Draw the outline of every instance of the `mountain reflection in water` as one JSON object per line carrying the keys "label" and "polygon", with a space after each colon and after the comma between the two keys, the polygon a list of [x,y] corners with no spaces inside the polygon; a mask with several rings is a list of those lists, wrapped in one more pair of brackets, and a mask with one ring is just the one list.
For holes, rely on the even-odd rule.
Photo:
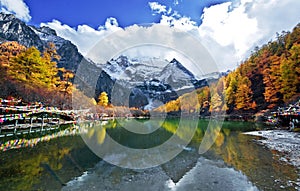
{"label": "mountain reflection in water", "polygon": [[[203,155],[198,155],[198,149],[205,133],[208,121],[200,120],[198,126],[194,131],[188,125],[194,123],[186,121],[184,131],[176,131],[179,123],[179,119],[168,119],[164,121],[141,121],[146,127],[147,134],[136,134],[125,128],[123,123],[133,123],[129,120],[119,122],[113,120],[100,124],[82,124],[81,129],[84,142],[79,135],[62,137],[38,144],[34,147],[11,150],[0,153],[0,176],[0,187],[6,190],[83,190],[143,190],[150,188],[147,190],[297,190],[296,182],[299,177],[297,170],[292,166],[279,161],[272,152],[252,142],[253,137],[242,134],[239,131],[251,130],[257,128],[255,123],[225,122],[220,130],[210,131],[216,139],[215,144]],[[98,157],[88,148],[85,142],[90,140],[101,149],[108,137],[125,146],[133,148],[151,148],[166,142],[174,134],[181,139],[186,139],[185,134],[195,133],[189,145],[185,146],[180,154],[165,164],[142,170],[132,170],[111,165]],[[112,153],[108,155],[116,161],[124,160],[120,153]],[[154,130],[159,123],[160,128]],[[46,163],[50,168],[45,168]]]}

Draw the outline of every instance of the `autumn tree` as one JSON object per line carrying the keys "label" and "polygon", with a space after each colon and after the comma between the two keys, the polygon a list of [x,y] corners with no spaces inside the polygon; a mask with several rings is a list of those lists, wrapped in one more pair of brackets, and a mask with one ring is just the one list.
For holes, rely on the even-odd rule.
{"label": "autumn tree", "polygon": [[99,95],[98,100],[98,105],[105,107],[107,107],[109,102],[107,93],[105,92],[103,92]]}
{"label": "autumn tree", "polygon": [[300,85],[300,81],[299,77],[300,73],[300,44],[296,44],[291,48],[290,52],[290,56],[287,58],[283,58],[282,64],[280,68],[281,72],[282,85],[281,92],[283,95],[283,100],[286,102],[296,94]]}
{"label": "autumn tree", "polygon": [[49,78],[50,82],[49,87],[50,87],[54,88],[60,81],[60,79],[57,74],[58,74],[57,61],[61,60],[60,59],[60,57],[58,54],[56,50],[56,47],[54,43],[48,43],[48,45],[43,52],[42,57],[42,59],[44,63],[42,67],[42,69],[48,70],[47,71],[48,75],[44,77]]}
{"label": "autumn tree", "polygon": [[74,77],[74,73],[72,71],[68,70],[67,70],[64,68],[60,68],[58,69],[59,71],[61,76],[61,80],[58,82],[57,86],[59,90],[60,91],[64,93],[65,94],[71,94],[72,92],[73,87],[72,80]]}
{"label": "autumn tree", "polygon": [[198,97],[198,101],[202,109],[203,106],[204,108],[204,103],[208,102],[210,98],[210,88],[207,86],[196,90],[197,95]]}
{"label": "autumn tree", "polygon": [[5,82],[8,80],[7,77],[7,71],[10,64],[10,61],[17,55],[21,52],[25,51],[26,49],[26,47],[21,45],[16,42],[12,41],[14,42],[5,42],[0,45],[0,78],[1,82]]}
{"label": "autumn tree", "polygon": [[17,55],[11,62],[9,68],[9,75],[15,80],[26,84],[30,86],[36,86],[48,88],[55,87],[58,79],[57,74],[57,70],[55,62],[51,62],[51,57],[46,54],[42,57],[40,52],[36,47],[31,47]]}
{"label": "autumn tree", "polygon": [[218,111],[216,112],[220,111],[223,104],[222,105],[222,100],[220,95],[219,95],[217,92],[213,94],[211,98],[210,110],[213,111]]}
{"label": "autumn tree", "polygon": [[196,92],[190,92],[192,93],[185,94],[179,97],[180,107],[181,110],[186,112],[189,113],[197,112],[200,108],[200,104]]}
{"label": "autumn tree", "polygon": [[235,108],[239,110],[247,110],[252,109],[253,104],[252,97],[251,82],[246,76],[241,79],[240,80],[236,93],[236,104]]}
{"label": "autumn tree", "polygon": [[[46,47],[42,53],[37,48],[33,47],[27,48],[16,42],[6,42],[1,44],[0,45],[0,74],[2,90],[0,96],[2,97],[13,96],[21,98],[28,102],[35,101],[40,101],[52,105],[58,106],[66,102],[65,97],[60,89],[65,83],[65,87],[71,87],[71,75],[66,76],[66,73],[62,74],[62,80],[58,75],[58,69],[56,63],[60,58],[56,51],[55,45],[51,43]],[[69,93],[71,88],[64,88],[68,94],[69,102],[71,97]],[[67,79],[68,82],[64,83]]]}
{"label": "autumn tree", "polygon": [[225,103],[227,107],[229,112],[230,112],[234,109],[235,105],[236,93],[238,86],[238,81],[240,77],[239,73],[235,71],[234,71],[229,74],[228,75],[225,80],[225,92],[224,90],[225,98]]}
{"label": "autumn tree", "polygon": [[281,72],[280,67],[281,63],[281,59],[279,56],[275,55],[269,57],[269,59],[270,61],[263,71],[263,82],[265,86],[265,88],[264,97],[266,102],[272,105],[274,105],[279,103],[282,97],[281,93],[280,91],[282,87],[281,76]]}
{"label": "autumn tree", "polygon": [[293,31],[291,33],[287,33],[285,37],[285,45],[286,49],[289,49],[287,50],[291,49],[291,47],[295,44],[300,44],[300,23],[295,27],[294,27]]}

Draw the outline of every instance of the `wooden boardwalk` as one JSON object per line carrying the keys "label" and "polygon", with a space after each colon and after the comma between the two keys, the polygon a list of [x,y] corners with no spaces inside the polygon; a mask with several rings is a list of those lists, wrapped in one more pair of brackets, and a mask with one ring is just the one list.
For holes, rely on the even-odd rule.
{"label": "wooden boardwalk", "polygon": [[28,134],[38,132],[43,132],[58,129],[63,125],[75,124],[74,113],[72,110],[60,110],[54,107],[44,107],[41,103],[30,105],[15,105],[20,103],[22,101],[16,100],[6,100],[0,99],[0,137],[4,137],[17,135]]}
{"label": "wooden boardwalk", "polygon": [[26,124],[10,125],[0,126],[0,137],[6,137],[19,135],[30,134],[30,133],[45,132],[55,130],[57,130],[61,128],[61,126],[66,125],[72,125],[76,122],[72,121],[62,121],[64,122],[56,123],[52,123],[54,122],[48,123],[38,123]]}

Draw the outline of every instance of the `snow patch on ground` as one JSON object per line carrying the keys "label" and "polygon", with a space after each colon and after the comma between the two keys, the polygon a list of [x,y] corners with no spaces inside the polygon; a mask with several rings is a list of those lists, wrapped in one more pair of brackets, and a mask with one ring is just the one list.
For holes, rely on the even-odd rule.
{"label": "snow patch on ground", "polygon": [[243,134],[258,136],[266,139],[258,140],[256,141],[272,150],[276,150],[282,153],[284,155],[282,156],[281,156],[280,160],[286,162],[295,166],[299,169],[300,169],[300,134],[296,132],[291,132],[284,130],[268,130],[264,131],[261,131],[247,132]]}

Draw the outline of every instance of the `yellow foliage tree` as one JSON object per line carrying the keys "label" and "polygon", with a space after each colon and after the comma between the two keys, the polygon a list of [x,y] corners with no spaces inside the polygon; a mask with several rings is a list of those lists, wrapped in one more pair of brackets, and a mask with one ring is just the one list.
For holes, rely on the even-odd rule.
{"label": "yellow foliage tree", "polygon": [[59,79],[57,75],[58,70],[57,70],[55,61],[52,61],[54,54],[52,49],[47,49],[42,56],[39,50],[35,47],[31,47],[20,53],[10,62],[9,66],[9,70],[8,72],[11,78],[19,82],[25,83],[31,86],[35,85],[40,87],[53,88],[55,87]]}
{"label": "yellow foliage tree", "polygon": [[212,96],[211,100],[211,104],[210,109],[212,111],[220,111],[221,109],[222,103],[221,96],[217,93],[216,93]]}
{"label": "yellow foliage tree", "polygon": [[248,110],[252,108],[252,98],[251,81],[246,77],[245,77],[241,79],[236,92],[236,101],[235,99],[236,105],[236,109],[241,110]]}
{"label": "yellow foliage tree", "polygon": [[108,105],[109,99],[108,101],[108,96],[106,92],[103,92],[99,95],[98,100],[98,105],[105,107],[109,106]]}

